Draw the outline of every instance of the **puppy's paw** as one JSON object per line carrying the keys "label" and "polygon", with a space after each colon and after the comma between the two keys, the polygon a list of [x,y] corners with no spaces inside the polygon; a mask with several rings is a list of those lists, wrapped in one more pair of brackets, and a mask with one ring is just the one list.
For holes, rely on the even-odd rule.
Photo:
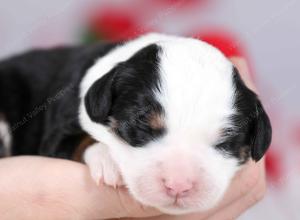
{"label": "puppy's paw", "polygon": [[94,179],[97,184],[98,185],[103,183],[107,185],[115,187],[123,185],[122,178],[121,176],[118,168],[112,159],[108,150],[107,146],[101,143],[97,143],[92,145],[84,152],[84,155],[83,157],[85,162],[88,166],[90,170],[92,178]]}

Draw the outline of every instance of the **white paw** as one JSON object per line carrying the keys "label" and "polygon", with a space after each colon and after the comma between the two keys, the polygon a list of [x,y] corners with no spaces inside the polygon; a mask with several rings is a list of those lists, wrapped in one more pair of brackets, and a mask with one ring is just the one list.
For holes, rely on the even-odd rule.
{"label": "white paw", "polygon": [[104,184],[109,185],[115,187],[123,185],[122,178],[121,176],[118,168],[112,159],[108,150],[107,146],[101,143],[97,143],[92,145],[84,152],[84,155],[83,157],[85,162],[88,166],[90,170],[92,178],[96,181],[97,185],[104,183]]}

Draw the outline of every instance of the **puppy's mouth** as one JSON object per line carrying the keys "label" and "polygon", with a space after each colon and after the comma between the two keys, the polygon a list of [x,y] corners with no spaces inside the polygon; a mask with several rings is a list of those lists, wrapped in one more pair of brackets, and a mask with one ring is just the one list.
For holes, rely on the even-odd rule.
{"label": "puppy's mouth", "polygon": [[190,207],[187,207],[182,204],[177,203],[173,203],[168,205],[167,205],[160,208],[159,209],[163,212],[167,214],[176,215],[191,213],[191,212],[196,211]]}
{"label": "puppy's mouth", "polygon": [[180,198],[175,198],[174,201],[160,207],[162,208],[160,208],[164,213],[171,214],[183,214],[190,213],[197,210],[197,208],[192,206],[188,204],[187,203],[184,199]]}
{"label": "puppy's mouth", "polygon": [[178,198],[177,195],[174,199],[173,203],[169,204],[170,208],[171,207],[182,209],[186,208],[186,206],[184,204],[184,199],[182,198]]}

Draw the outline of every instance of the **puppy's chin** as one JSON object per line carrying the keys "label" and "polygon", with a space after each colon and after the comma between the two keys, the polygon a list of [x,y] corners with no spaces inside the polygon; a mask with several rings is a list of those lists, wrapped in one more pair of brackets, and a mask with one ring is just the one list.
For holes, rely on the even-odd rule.
{"label": "puppy's chin", "polygon": [[166,214],[174,215],[178,215],[189,214],[199,212],[204,212],[214,207],[215,207],[216,203],[215,205],[207,206],[208,205],[200,206],[184,206],[175,204],[171,204],[169,205],[160,207],[156,207],[157,209]]}
{"label": "puppy's chin", "polygon": [[217,206],[219,202],[223,197],[227,188],[227,184],[220,187],[215,184],[211,183],[211,184],[216,186],[211,188],[206,188],[202,190],[197,191],[193,193],[189,196],[181,198],[171,198],[167,195],[160,189],[156,187],[158,186],[153,182],[147,181],[147,185],[152,187],[152,189],[147,189],[147,186],[140,183],[140,187],[134,187],[131,185],[127,186],[130,192],[135,199],[141,203],[146,206],[154,207],[159,210],[163,213],[173,215],[179,215],[192,213],[199,212],[204,212],[209,210]]}
{"label": "puppy's chin", "polygon": [[173,215],[178,215],[189,214],[199,212],[204,212],[209,210],[217,206],[222,197],[223,196],[221,196],[217,198],[213,198],[209,201],[205,199],[202,200],[194,203],[190,203],[185,201],[186,200],[182,200],[178,203],[172,202],[166,205],[159,205],[152,203],[148,203],[148,206],[150,206],[154,207],[159,210],[163,213]]}
{"label": "puppy's chin", "polygon": [[176,205],[172,206],[171,205],[169,206],[161,207],[157,207],[157,209],[161,211],[163,213],[171,215],[180,215],[189,214],[197,212],[201,212],[201,210],[197,209],[190,208],[186,208],[175,206]]}

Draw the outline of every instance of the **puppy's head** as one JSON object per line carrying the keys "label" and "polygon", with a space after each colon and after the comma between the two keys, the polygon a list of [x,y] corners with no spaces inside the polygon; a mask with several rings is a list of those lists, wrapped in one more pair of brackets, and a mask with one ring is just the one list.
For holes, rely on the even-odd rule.
{"label": "puppy's head", "polygon": [[167,213],[177,214],[198,211],[203,211],[215,206],[222,197],[235,173],[241,165],[251,158],[257,161],[262,157],[270,144],[271,136],[271,129],[269,120],[257,96],[247,88],[241,79],[237,70],[218,50],[203,42],[192,39],[163,36],[147,37],[141,38],[117,48],[105,57],[97,61],[95,65],[89,70],[81,85],[82,102],[80,112],[80,117],[83,128],[98,140],[108,145],[113,158],[121,170],[124,180],[133,196],[143,204],[153,206]]}

